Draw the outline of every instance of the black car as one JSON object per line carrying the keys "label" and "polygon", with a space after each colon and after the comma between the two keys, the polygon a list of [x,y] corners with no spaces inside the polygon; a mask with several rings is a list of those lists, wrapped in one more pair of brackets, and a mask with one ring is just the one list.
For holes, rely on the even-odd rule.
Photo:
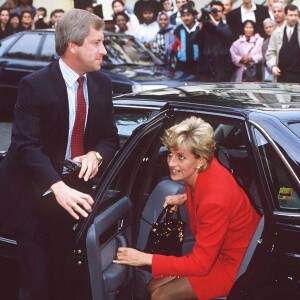
{"label": "black car", "polygon": [[[169,194],[174,186],[176,192],[182,192],[182,185],[168,179],[169,170],[166,163],[167,149],[162,145],[161,138],[165,129],[192,115],[202,118],[213,126],[215,133],[217,159],[230,171],[248,195],[253,206],[262,217],[261,221],[250,243],[243,260],[235,283],[226,299],[239,300],[265,299],[300,299],[300,100],[298,94],[299,86],[254,84],[246,85],[219,85],[184,86],[140,93],[136,95],[125,95],[114,100],[118,122],[131,121],[128,131],[124,130],[124,144],[100,179],[93,194],[95,201],[93,211],[88,218],[78,223],[73,251],[69,255],[68,270],[70,285],[78,287],[88,286],[93,299],[146,299],[146,283],[152,275],[147,270],[113,264],[118,246],[127,246],[144,249],[151,224],[156,220],[157,213],[161,211],[165,196]],[[0,255],[5,258],[6,263],[16,260],[14,236],[3,231],[0,235]],[[187,227],[184,239],[184,253],[190,251],[194,241]],[[182,214],[187,224],[186,212],[182,206]],[[131,130],[139,123],[144,123],[134,129],[131,135]]]}
{"label": "black car", "polygon": [[[105,73],[112,80],[113,94],[115,95],[141,91],[158,88],[180,85],[185,81],[191,81],[195,77],[188,76],[180,72],[168,72],[158,58],[133,36],[109,32],[104,33],[105,39],[104,43],[108,53],[104,58],[101,72]],[[48,30],[26,31],[17,33],[0,41],[0,92],[1,96],[0,105],[0,119],[11,119],[14,106],[16,100],[17,88],[20,80],[26,75],[47,66],[49,63],[58,58],[55,49],[55,31],[50,29]]]}

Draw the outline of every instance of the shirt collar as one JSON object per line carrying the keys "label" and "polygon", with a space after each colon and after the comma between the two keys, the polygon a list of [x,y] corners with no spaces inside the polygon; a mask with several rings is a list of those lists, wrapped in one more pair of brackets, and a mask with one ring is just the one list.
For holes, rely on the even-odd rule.
{"label": "shirt collar", "polygon": [[[67,86],[71,88],[80,76],[73,70],[60,58],[59,60],[59,64],[62,74]],[[82,75],[85,77],[85,83],[87,79],[87,74]]]}
{"label": "shirt collar", "polygon": [[190,29],[183,23],[182,24],[188,33],[194,32],[197,28],[199,26],[199,22],[196,21],[193,27]]}
{"label": "shirt collar", "polygon": [[256,10],[256,4],[252,2],[252,6],[250,10],[246,10],[242,5],[241,7],[241,14],[252,12]]}

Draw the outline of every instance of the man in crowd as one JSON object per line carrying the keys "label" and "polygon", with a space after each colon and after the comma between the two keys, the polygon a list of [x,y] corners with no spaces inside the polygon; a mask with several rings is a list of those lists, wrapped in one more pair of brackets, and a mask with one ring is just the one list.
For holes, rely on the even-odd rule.
{"label": "man in crowd", "polygon": [[52,28],[56,28],[57,25],[59,20],[61,19],[64,13],[64,10],[62,9],[56,9],[52,11],[50,17],[49,27]]}
{"label": "man in crowd", "polygon": [[[103,32],[104,22],[97,16],[86,11],[74,9],[67,12],[60,21],[56,29],[56,49],[61,58],[43,69],[25,77],[20,82],[14,116],[10,149],[0,166],[0,224],[10,232],[15,232],[19,255],[20,281],[19,300],[54,300],[69,299],[64,293],[67,288],[63,280],[65,258],[71,254],[73,227],[80,217],[87,217],[92,208],[93,200],[88,193],[79,191],[79,186],[86,191],[91,191],[91,179],[97,174],[101,161],[100,173],[108,165],[118,147],[118,139],[113,110],[111,81],[99,71],[106,51],[103,44],[104,38]],[[65,171],[61,162],[71,158],[82,164],[79,175],[65,176]],[[47,205],[53,205],[51,221],[40,213],[44,201],[48,201]],[[51,199],[42,199],[50,190],[53,195]],[[56,211],[62,216],[58,223]],[[77,184],[71,187],[72,182]]]}
{"label": "man in crowd", "polygon": [[226,17],[228,13],[232,10],[232,4],[233,6],[232,0],[223,0],[221,1],[224,7],[223,14],[222,19],[223,17],[223,21],[226,20]]}
{"label": "man in crowd", "polygon": [[197,39],[199,43],[200,52],[199,65],[199,77],[200,81],[215,82],[230,82],[233,69],[230,52],[229,51],[231,43],[230,42],[232,34],[228,24],[223,23],[222,18],[224,7],[220,1],[212,1],[209,8],[217,10],[214,12],[209,13],[209,20],[202,15],[202,21],[200,24],[200,30]]}
{"label": "man in crowd", "polygon": [[195,12],[193,8],[190,4],[184,4],[181,8],[181,12],[182,24],[176,27],[174,31],[175,41],[172,45],[172,52],[176,54],[177,61],[176,66],[176,70],[186,72],[184,73],[188,74],[196,75],[198,71],[197,67],[199,58],[199,46],[196,39],[197,35],[199,31],[199,23],[195,21]]}
{"label": "man in crowd", "polygon": [[299,15],[299,11],[297,6],[290,4],[285,7],[286,21],[286,25],[281,27],[274,31],[271,36],[269,44],[266,55],[267,65],[272,72],[273,76],[273,81],[283,82],[298,83],[300,82],[300,36]]}
{"label": "man in crowd", "polygon": [[282,2],[277,2],[272,5],[273,10],[274,20],[276,23],[276,28],[279,28],[285,25],[285,11],[284,13],[285,4],[281,3]]}
{"label": "man in crowd", "polygon": [[265,36],[263,25],[264,19],[269,18],[268,8],[265,6],[256,4],[250,0],[243,0],[242,5],[238,8],[234,9],[227,14],[227,21],[232,31],[233,37],[233,41],[237,39],[241,35],[243,34],[243,23],[247,20],[251,20],[256,23],[257,28],[257,32],[263,37]]}
{"label": "man in crowd", "polygon": [[19,6],[18,6],[11,12],[19,14],[20,15],[25,11],[29,11],[31,14],[33,19],[34,15],[35,17],[36,11],[36,10],[34,6],[30,5],[29,0],[20,0],[19,2]]}
{"label": "man in crowd", "polygon": [[170,24],[177,26],[181,24],[182,24],[181,11],[181,9],[183,5],[188,3],[188,0],[176,0],[176,3],[177,11],[170,16]]}
{"label": "man in crowd", "polygon": [[31,30],[31,26],[32,26],[33,19],[32,15],[30,11],[22,11],[20,18],[21,20],[20,27],[20,31],[29,30]]}

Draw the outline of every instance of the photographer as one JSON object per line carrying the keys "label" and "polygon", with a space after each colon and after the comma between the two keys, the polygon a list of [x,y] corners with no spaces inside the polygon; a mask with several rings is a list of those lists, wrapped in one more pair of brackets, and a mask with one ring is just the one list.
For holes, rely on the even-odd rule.
{"label": "photographer", "polygon": [[229,25],[222,22],[222,17],[224,9],[224,5],[219,1],[212,1],[209,8],[203,8],[198,16],[199,20],[199,26],[200,30],[196,38],[200,48],[199,71],[199,76],[201,81],[220,82],[228,82],[231,78],[233,68],[229,51],[230,45],[230,41],[232,34]]}
{"label": "photographer", "polygon": [[32,30],[39,29],[44,29],[49,28],[49,21],[47,18],[47,12],[46,8],[42,7],[39,7],[36,12],[36,14],[33,20],[31,28]]}

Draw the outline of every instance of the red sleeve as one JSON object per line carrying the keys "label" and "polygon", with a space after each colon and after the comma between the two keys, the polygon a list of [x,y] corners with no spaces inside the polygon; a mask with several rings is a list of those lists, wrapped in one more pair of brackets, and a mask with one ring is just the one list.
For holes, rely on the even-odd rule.
{"label": "red sleeve", "polygon": [[159,278],[169,276],[203,276],[209,273],[217,258],[222,245],[228,230],[229,224],[229,209],[227,193],[224,190],[216,192],[217,188],[214,192],[210,191],[205,195],[205,202],[198,207],[196,214],[196,225],[197,229],[196,240],[192,252],[185,256],[181,257],[157,255],[153,255],[152,266],[152,274],[154,278]]}

